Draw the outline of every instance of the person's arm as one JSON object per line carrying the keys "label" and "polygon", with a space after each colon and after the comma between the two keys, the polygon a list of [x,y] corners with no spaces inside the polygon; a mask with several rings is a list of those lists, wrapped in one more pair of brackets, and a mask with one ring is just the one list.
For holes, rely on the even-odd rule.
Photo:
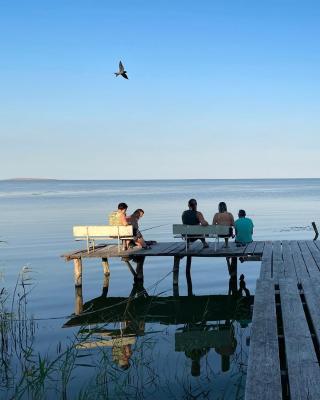
{"label": "person's arm", "polygon": [[208,223],[204,218],[202,213],[201,212],[197,212],[197,216],[199,221],[202,226],[207,226],[208,224]]}
{"label": "person's arm", "polygon": [[216,213],[213,218],[212,226],[213,225],[218,224],[217,213]]}
{"label": "person's arm", "polygon": [[230,213],[231,221],[231,226],[234,226],[235,224],[233,215]]}

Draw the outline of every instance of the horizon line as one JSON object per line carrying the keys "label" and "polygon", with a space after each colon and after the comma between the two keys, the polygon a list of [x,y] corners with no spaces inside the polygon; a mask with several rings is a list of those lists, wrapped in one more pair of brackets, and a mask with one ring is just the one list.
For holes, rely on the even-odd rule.
{"label": "horizon line", "polygon": [[63,179],[57,178],[8,178],[0,179],[0,182],[11,181],[11,182],[18,181],[28,182],[41,181],[175,181],[179,180],[183,181],[206,180],[267,180],[316,180],[320,179],[320,177],[273,177],[269,178],[135,178],[127,179],[123,178],[117,179],[111,178],[113,179],[90,179],[86,178],[84,179],[78,178],[74,179],[70,178],[61,178]]}

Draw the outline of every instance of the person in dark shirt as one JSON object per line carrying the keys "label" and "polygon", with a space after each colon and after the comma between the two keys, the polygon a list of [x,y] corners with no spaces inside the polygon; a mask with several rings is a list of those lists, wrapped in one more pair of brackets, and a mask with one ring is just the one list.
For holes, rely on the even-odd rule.
{"label": "person in dark shirt", "polygon": [[[204,219],[203,215],[201,212],[197,211],[197,201],[194,199],[190,199],[188,203],[188,207],[189,209],[184,211],[182,214],[182,223],[186,225],[198,225],[207,226],[208,222]],[[204,238],[199,238],[200,239],[202,243],[204,248],[210,247],[209,246],[207,242],[206,242]],[[197,240],[198,238],[188,238],[188,242],[193,242]]]}

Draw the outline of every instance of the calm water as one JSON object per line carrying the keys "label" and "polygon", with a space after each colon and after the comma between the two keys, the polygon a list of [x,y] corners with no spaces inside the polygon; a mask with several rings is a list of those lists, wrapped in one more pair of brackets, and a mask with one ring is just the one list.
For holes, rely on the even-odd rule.
{"label": "calm water", "polygon": [[[26,266],[31,270],[28,274],[31,292],[27,297],[27,314],[35,318],[33,351],[53,357],[63,348],[80,336],[79,327],[62,328],[74,311],[73,263],[66,263],[59,255],[82,246],[72,240],[72,225],[98,225],[106,223],[108,213],[115,209],[118,202],[123,201],[129,205],[129,212],[141,207],[146,211],[141,223],[141,230],[163,225],[145,232],[145,238],[160,241],[172,241],[171,224],[180,222],[180,217],[189,198],[194,197],[207,220],[211,222],[219,201],[226,201],[229,211],[236,215],[239,208],[244,208],[255,223],[255,239],[312,239],[314,234],[309,228],[312,221],[320,221],[320,179],[300,180],[230,180],[144,181],[82,181],[0,182],[0,240],[5,240],[8,244],[0,244],[0,261],[1,285],[12,295],[20,270]],[[80,364],[73,372],[64,398],[79,398],[79,393],[85,393],[86,398],[188,399],[195,398],[222,399],[243,399],[250,325],[235,313],[235,307],[227,304],[225,313],[208,315],[194,320],[197,309],[179,320],[182,310],[198,306],[194,303],[177,303],[168,299],[172,294],[171,259],[151,258],[146,260],[144,287],[149,295],[164,298],[156,312],[146,308],[134,310],[135,316],[120,318],[117,313],[109,318],[104,314],[102,318],[113,323],[103,325],[103,332],[99,332],[97,338],[90,337],[91,342],[100,342],[100,347],[80,350],[75,364]],[[194,259],[192,269],[193,295],[215,304],[215,298],[206,298],[202,296],[225,295],[228,291],[228,275],[224,259]],[[116,297],[123,299],[130,295],[133,282],[125,265],[118,260],[112,259],[108,301]],[[85,302],[100,297],[103,284],[102,268],[98,259],[84,262],[83,297]],[[260,264],[252,262],[239,265],[239,272],[245,274],[247,286],[253,295]],[[48,391],[44,398],[63,398],[61,389],[51,382],[51,387],[57,392]],[[111,336],[115,342],[121,333],[129,341],[121,346],[105,344]],[[180,278],[180,296],[188,295],[183,269]],[[166,322],[159,313],[168,312],[167,304],[172,312]],[[202,303],[198,311],[205,312],[206,308]],[[132,329],[132,318],[139,324]],[[0,394],[8,399],[8,392],[4,391]],[[102,327],[95,322],[91,329]]]}

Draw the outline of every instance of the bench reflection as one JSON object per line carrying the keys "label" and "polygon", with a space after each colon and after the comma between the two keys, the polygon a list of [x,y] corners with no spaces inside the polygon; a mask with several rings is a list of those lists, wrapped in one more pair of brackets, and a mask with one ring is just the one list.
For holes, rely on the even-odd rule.
{"label": "bench reflection", "polygon": [[[221,355],[221,371],[228,371],[230,364],[230,357],[235,351],[237,344],[233,327],[236,322],[245,329],[251,321],[253,298],[248,291],[234,291],[230,290],[233,284],[231,279],[229,285],[229,295],[170,296],[166,297],[149,295],[141,282],[134,282],[129,297],[107,297],[108,290],[105,284],[102,295],[83,304],[82,309],[79,315],[74,315],[64,324],[64,328],[80,326],[77,349],[91,349],[99,347],[112,347],[112,360],[124,369],[129,368],[129,361],[132,354],[132,347],[136,342],[137,338],[154,332],[146,332],[146,324],[151,323],[169,325],[178,325],[175,332],[175,351],[184,353],[192,361],[191,374],[197,377],[200,373],[200,360],[211,348]],[[117,328],[109,328],[113,324],[117,324]],[[241,286],[245,286],[243,275],[242,282]]]}

